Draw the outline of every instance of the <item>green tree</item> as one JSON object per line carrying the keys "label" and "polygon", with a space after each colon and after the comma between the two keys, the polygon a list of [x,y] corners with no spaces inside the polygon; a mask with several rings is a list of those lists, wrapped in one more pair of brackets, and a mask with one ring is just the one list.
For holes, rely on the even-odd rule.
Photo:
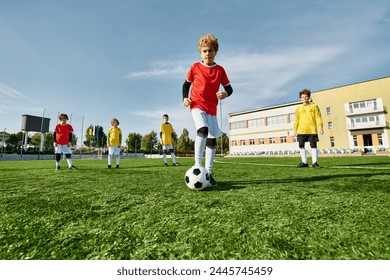
{"label": "green tree", "polygon": [[181,151],[190,151],[194,150],[194,141],[190,139],[188,130],[184,128],[182,133],[176,143],[176,145],[175,149]]}
{"label": "green tree", "polygon": [[105,134],[102,126],[97,125],[92,127],[87,128],[86,133],[86,138],[83,143],[84,145],[94,147],[101,147],[106,146],[107,139],[107,135]]}
{"label": "green tree", "polygon": [[53,134],[52,132],[49,132],[45,133],[45,144],[44,142],[45,149],[52,149],[53,147],[54,139]]}
{"label": "green tree", "polygon": [[41,140],[41,136],[39,132],[36,132],[31,138],[31,144],[35,146],[38,146],[39,148]]}
{"label": "green tree", "polygon": [[23,132],[19,131],[21,132],[19,132],[15,134],[10,134],[10,136],[8,140],[5,141],[7,142],[5,143],[10,144],[16,147],[16,146],[21,145],[22,139],[23,141],[23,136],[24,136]]}
{"label": "green tree", "polygon": [[[217,147],[216,153],[219,154],[227,154],[227,153],[229,150],[229,137],[224,133],[223,132],[222,136],[217,139],[217,144],[216,149]],[[221,153],[221,149],[222,147],[222,151]]]}
{"label": "green tree", "polygon": [[150,132],[150,133],[143,136],[141,142],[141,146],[142,150],[146,153],[152,153],[158,149],[158,141],[157,134],[154,130]]}
{"label": "green tree", "polygon": [[134,132],[135,133],[129,133],[127,138],[126,140],[126,144],[128,148],[129,151],[133,151],[135,152],[140,150],[141,149],[141,145],[142,135]]}

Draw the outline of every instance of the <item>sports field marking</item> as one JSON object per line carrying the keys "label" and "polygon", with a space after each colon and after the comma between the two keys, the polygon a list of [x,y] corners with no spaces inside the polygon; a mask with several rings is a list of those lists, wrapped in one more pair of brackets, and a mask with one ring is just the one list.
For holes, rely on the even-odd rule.
{"label": "sports field marking", "polygon": [[[366,166],[321,166],[322,168],[331,169],[354,169],[383,170],[389,170],[390,172],[390,167],[386,168],[387,167]],[[249,165],[268,166],[287,167],[292,167],[296,168],[296,165],[280,164],[276,164],[256,163],[252,163],[232,162],[227,162],[216,160],[215,161],[215,162],[225,164],[230,164],[245,165]]]}

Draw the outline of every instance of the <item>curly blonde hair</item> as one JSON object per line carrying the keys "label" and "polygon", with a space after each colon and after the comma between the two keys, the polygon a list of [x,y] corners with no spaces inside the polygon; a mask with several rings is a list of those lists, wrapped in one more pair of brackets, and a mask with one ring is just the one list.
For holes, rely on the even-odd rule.
{"label": "curly blonde hair", "polygon": [[198,43],[198,47],[199,51],[204,47],[209,47],[213,48],[214,51],[217,52],[219,47],[218,40],[215,36],[211,34],[207,34],[207,35],[201,37]]}

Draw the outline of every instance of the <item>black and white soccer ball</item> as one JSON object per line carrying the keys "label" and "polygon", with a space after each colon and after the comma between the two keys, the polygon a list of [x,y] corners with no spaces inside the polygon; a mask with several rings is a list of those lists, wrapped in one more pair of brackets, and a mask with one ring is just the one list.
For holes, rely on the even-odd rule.
{"label": "black and white soccer ball", "polygon": [[188,188],[192,189],[193,190],[202,190],[206,188],[209,184],[209,174],[206,168],[197,166],[194,166],[187,170],[187,171],[185,175],[185,182]]}

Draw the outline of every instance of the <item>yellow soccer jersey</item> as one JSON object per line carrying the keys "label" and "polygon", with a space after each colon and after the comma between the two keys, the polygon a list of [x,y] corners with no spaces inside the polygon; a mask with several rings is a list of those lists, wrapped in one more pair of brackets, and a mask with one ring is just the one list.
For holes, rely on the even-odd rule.
{"label": "yellow soccer jersey", "polygon": [[163,145],[172,145],[173,143],[172,135],[174,131],[173,126],[169,123],[162,123],[160,127],[160,131],[162,142],[163,140]]}
{"label": "yellow soccer jersey", "polygon": [[318,134],[317,129],[318,127],[321,131],[323,128],[323,123],[320,111],[316,104],[310,104],[306,105],[302,105],[296,108],[295,114],[294,129],[298,134]]}
{"label": "yellow soccer jersey", "polygon": [[116,127],[111,127],[108,132],[107,139],[107,146],[117,146],[117,147],[121,145],[122,139],[122,133],[120,128]]}

